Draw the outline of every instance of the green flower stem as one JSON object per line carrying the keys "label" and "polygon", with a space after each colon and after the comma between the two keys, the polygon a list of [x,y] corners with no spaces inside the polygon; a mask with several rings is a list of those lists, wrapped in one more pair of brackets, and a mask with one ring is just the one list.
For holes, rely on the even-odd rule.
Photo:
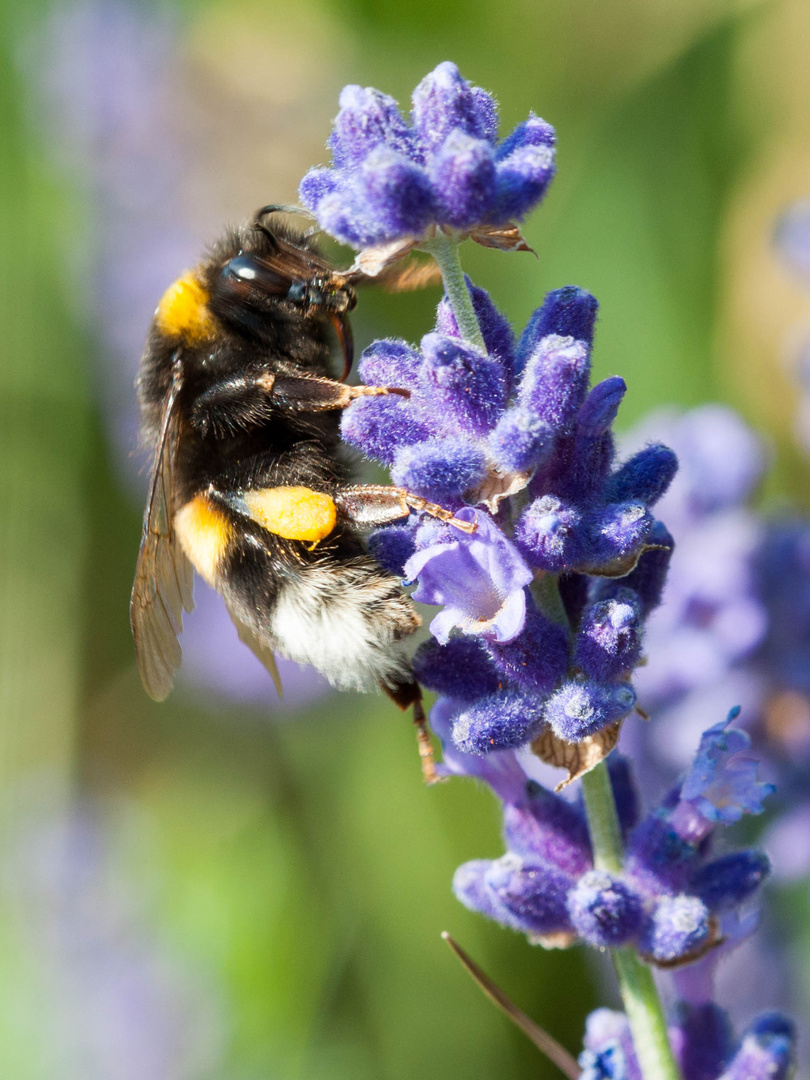
{"label": "green flower stem", "polygon": [[603,870],[613,875],[621,874],[623,866],[623,847],[620,827],[607,765],[604,761],[582,777],[582,787],[596,868]]}
{"label": "green flower stem", "polygon": [[434,236],[420,244],[420,249],[432,255],[440,269],[446,293],[452,308],[461,337],[466,343],[486,352],[486,348],[459,258],[458,251],[459,243],[438,228]]}
{"label": "green flower stem", "polygon": [[560,625],[570,634],[571,628],[570,623],[559,588],[559,576],[548,572],[538,573],[531,585],[531,593],[539,608],[546,617]]}
{"label": "green flower stem", "polygon": [[[629,947],[611,950],[616,972],[637,1055],[644,1080],[680,1080],[680,1073],[669,1042],[664,1012],[652,972]],[[623,864],[623,851],[620,826],[607,766],[604,761],[582,777],[583,794],[596,867],[612,874],[620,874]]]}

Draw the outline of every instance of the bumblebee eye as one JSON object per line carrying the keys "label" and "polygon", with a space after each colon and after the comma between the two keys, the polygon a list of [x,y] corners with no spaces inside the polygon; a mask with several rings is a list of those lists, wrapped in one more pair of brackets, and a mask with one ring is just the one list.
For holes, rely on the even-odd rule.
{"label": "bumblebee eye", "polygon": [[221,279],[225,286],[253,285],[258,291],[267,295],[286,296],[292,284],[292,280],[289,276],[274,270],[262,261],[246,255],[239,255],[225,264],[221,271]]}
{"label": "bumblebee eye", "polygon": [[223,276],[227,277],[232,275],[243,280],[253,280],[256,276],[256,268],[253,260],[246,256],[240,255],[226,263],[222,271]]}

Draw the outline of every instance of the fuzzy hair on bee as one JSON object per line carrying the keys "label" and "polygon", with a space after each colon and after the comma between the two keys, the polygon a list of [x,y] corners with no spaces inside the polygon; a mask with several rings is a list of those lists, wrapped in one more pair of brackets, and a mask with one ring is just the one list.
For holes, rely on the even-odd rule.
{"label": "fuzzy hair on bee", "polygon": [[146,691],[158,701],[167,697],[182,656],[179,644],[183,612],[192,610],[192,568],[222,595],[240,637],[265,665],[280,689],[274,654],[312,665],[339,689],[383,689],[403,708],[413,705],[426,777],[434,778],[419,688],[414,680],[404,644],[420,623],[412,601],[366,549],[361,530],[422,510],[469,531],[452,513],[396,487],[351,484],[339,441],[339,411],[358,396],[408,392],[397,388],[352,386],[329,377],[330,334],[336,334],[348,374],[352,348],[348,314],[355,305],[354,279],[333,269],[320,256],[311,238],[276,217],[268,206],[247,225],[228,231],[196,266],[176,280],[161,298],[150,327],[137,382],[144,440],[155,456],[130,607],[137,662]]}

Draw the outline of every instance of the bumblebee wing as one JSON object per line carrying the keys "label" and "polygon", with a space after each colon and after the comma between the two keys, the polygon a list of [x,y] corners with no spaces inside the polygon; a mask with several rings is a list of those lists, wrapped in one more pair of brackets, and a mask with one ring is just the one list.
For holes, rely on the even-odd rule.
{"label": "bumblebee wing", "polygon": [[225,601],[230,616],[236,627],[239,638],[254,654],[267,670],[272,679],[279,697],[283,696],[282,686],[280,676],[273,651],[256,635],[254,631],[238,618],[232,606]]}
{"label": "bumblebee wing", "polygon": [[441,272],[437,264],[432,258],[427,261],[411,258],[393,264],[388,268],[384,270],[375,278],[368,279],[369,284],[375,283],[385,291],[397,293],[415,291],[441,283]]}
{"label": "bumblebee wing", "polygon": [[182,382],[180,367],[176,360],[172,386],[165,402],[149,495],[144,516],[142,536],[131,597],[130,614],[137,661],[144,688],[153,700],[165,700],[172,687],[174,673],[181,663],[182,654],[178,639],[182,626],[182,610],[191,611],[193,607],[193,574],[191,564],[180,548],[172,528],[174,467],[179,435],[179,425],[175,407]]}
{"label": "bumblebee wing", "polygon": [[384,258],[375,270],[368,267],[364,269],[356,265],[345,274],[346,283],[360,287],[375,286],[385,291],[397,293],[416,291],[434,285],[441,284],[441,271],[433,258],[424,259],[412,255],[405,257],[398,257],[386,264]]}

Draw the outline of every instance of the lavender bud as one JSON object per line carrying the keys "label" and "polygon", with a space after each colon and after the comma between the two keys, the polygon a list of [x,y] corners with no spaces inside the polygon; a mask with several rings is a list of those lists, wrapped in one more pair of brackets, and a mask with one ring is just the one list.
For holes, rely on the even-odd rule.
{"label": "lavender bud", "polygon": [[405,341],[398,339],[382,339],[374,342],[364,350],[358,366],[358,372],[362,381],[368,385],[413,388],[417,383],[422,362],[421,357]]}
{"label": "lavender bud", "polygon": [[583,539],[582,516],[578,509],[566,504],[553,495],[545,495],[533,502],[520,517],[515,528],[515,545],[531,565],[553,573],[562,571],[578,565],[583,557]]}
{"label": "lavender bud", "polygon": [[569,876],[554,868],[538,861],[524,860],[514,854],[508,853],[502,858],[491,863],[486,875],[486,884],[502,906],[507,909],[525,932],[536,934],[548,934],[571,930],[571,925],[566,907],[567,894],[572,882]]}
{"label": "lavender bud", "polygon": [[667,529],[661,522],[656,521],[645,543],[656,547],[642,553],[634,569],[623,578],[600,580],[595,594],[597,599],[607,599],[615,597],[625,588],[632,589],[640,604],[644,620],[660,604],[674,547],[674,541]]}
{"label": "lavender bud", "polygon": [[584,1043],[585,1049],[578,1060],[583,1069],[579,1080],[644,1080],[635,1054],[633,1040],[625,1014],[602,1008],[590,1014],[587,1019]]}
{"label": "lavender bud", "polygon": [[443,697],[438,699],[430,711],[430,727],[442,742],[442,760],[437,769],[440,775],[448,776],[457,775],[479,778],[489,785],[495,794],[507,805],[519,802],[525,797],[526,777],[513,751],[492,752],[484,757],[462,753],[452,742],[452,721],[459,708],[459,701]]}
{"label": "lavender bud", "polygon": [[454,698],[461,702],[473,702],[480,698],[495,694],[501,687],[500,677],[481,642],[477,639],[465,637],[453,637],[445,645],[441,645],[433,638],[419,645],[413,660],[414,673],[418,681],[429,690]]}
{"label": "lavender bud", "polygon": [[424,359],[421,371],[421,398],[432,412],[439,412],[446,426],[471,435],[485,435],[495,424],[504,406],[506,394],[506,376],[502,364],[453,338],[435,332],[424,336],[421,343]]}
{"label": "lavender bud", "polygon": [[528,472],[546,459],[553,448],[555,434],[553,428],[545,421],[537,417],[531,410],[515,406],[505,412],[490,435],[488,441],[488,450],[495,464],[506,473],[514,472],[521,473]]}
{"label": "lavender bud", "polygon": [[492,860],[472,860],[459,866],[453,877],[452,888],[457,899],[470,910],[481,914],[499,923],[520,931],[524,930],[523,926],[508,909],[504,907],[486,883],[486,874],[492,864]]}
{"label": "lavender bud", "polygon": [[712,1001],[697,1005],[680,1001],[677,1008],[677,1021],[669,1032],[674,1051],[683,1076],[693,1080],[717,1080],[730,1056],[733,1045],[733,1034],[730,1020],[727,1013]]}
{"label": "lavender bud", "polygon": [[611,478],[608,497],[614,502],[639,502],[652,506],[663,496],[677,472],[678,466],[677,458],[672,450],[661,444],[652,444],[637,453],[620,467]]}
{"label": "lavender bud", "polygon": [[522,334],[517,347],[516,370],[521,371],[541,340],[548,335],[571,337],[588,345],[592,343],[598,303],[590,293],[575,286],[567,286],[547,294],[542,306],[534,312]]}
{"label": "lavender bud", "polygon": [[591,389],[582,406],[577,418],[577,430],[580,435],[590,438],[596,438],[609,430],[615,419],[620,405],[626,391],[626,383],[622,378],[616,376],[603,380]]}
{"label": "lavender bud", "polygon": [[752,850],[742,850],[715,860],[700,869],[691,882],[690,889],[695,892],[712,912],[723,912],[738,906],[759,887],[770,872],[770,862],[764,852]]}
{"label": "lavender bud", "polygon": [[659,900],[642,943],[642,948],[660,962],[674,961],[689,956],[699,949],[709,938],[710,932],[709,912],[701,900],[693,895],[664,896]]}
{"label": "lavender bud", "polygon": [[516,748],[526,743],[536,734],[541,722],[541,713],[539,704],[535,698],[508,690],[479,699],[459,712],[455,719],[452,732],[452,738],[457,747],[466,753],[483,755],[492,751]]}
{"label": "lavender bud", "polygon": [[630,841],[626,868],[631,870],[634,879],[645,882],[650,892],[667,892],[683,891],[694,875],[698,859],[696,846],[682,839],[673,829],[664,815],[660,811],[645,818],[633,832]]}
{"label": "lavender bud", "polygon": [[500,144],[497,149],[496,158],[500,161],[510,156],[514,151],[529,146],[541,146],[554,147],[556,139],[555,131],[552,125],[531,113],[526,121],[519,124]]}
{"label": "lavender bud", "polygon": [[388,147],[380,147],[371,152],[364,162],[358,178],[357,197],[373,231],[373,240],[378,243],[408,235],[420,235],[434,215],[434,196],[428,176],[422,167]]}
{"label": "lavender bud", "polygon": [[564,429],[573,419],[585,396],[589,372],[589,350],[585,343],[572,338],[552,334],[540,339],[527,359],[518,393],[518,404],[557,429]]}
{"label": "lavender bud", "polygon": [[429,153],[437,150],[453,130],[457,130],[474,138],[492,140],[497,129],[497,117],[494,99],[482,89],[472,87],[461,76],[456,65],[447,61],[440,64],[417,85],[412,98],[413,107],[412,120],[421,142]]}
{"label": "lavender bud", "polygon": [[497,861],[475,860],[460,866],[454,875],[453,890],[457,898],[468,908],[516,930],[532,934],[543,934],[571,930],[565,906],[565,897],[571,882],[568,877],[550,867],[535,863],[526,863],[514,854],[507,854]]}
{"label": "lavender bud", "polygon": [[492,147],[486,140],[473,138],[455,129],[431,158],[428,171],[436,201],[436,215],[439,222],[460,229],[468,228],[487,218],[494,204],[496,187],[496,169]]}
{"label": "lavender bud", "polygon": [[566,632],[561,626],[548,620],[539,612],[529,610],[526,615],[523,631],[513,641],[503,644],[495,642],[488,643],[488,649],[491,660],[502,676],[525,692],[545,695],[551,691],[565,675],[569,660],[569,648]]}
{"label": "lavender bud", "polygon": [[404,153],[413,152],[413,137],[399,111],[397,103],[392,97],[372,88],[363,88],[357,85],[347,85],[341,92],[339,100],[340,109],[329,140],[335,166],[339,169],[356,170],[374,149],[380,146],[389,146]]}
{"label": "lavender bud", "polygon": [[370,221],[367,209],[357,197],[356,187],[353,183],[338,185],[335,190],[323,196],[316,209],[318,220],[322,228],[343,243],[358,248],[372,245],[381,241],[374,222]]}
{"label": "lavender bud", "polygon": [[305,175],[299,186],[299,194],[303,205],[313,212],[324,198],[338,192],[340,187],[340,180],[338,175],[334,170],[321,167],[311,168]]}
{"label": "lavender bud", "polygon": [[634,594],[629,590],[624,590],[622,595],[614,599],[598,602],[585,610],[576,640],[575,663],[587,677],[600,681],[610,681],[632,670],[640,658],[643,631],[640,609]]}
{"label": "lavender bud", "polygon": [[787,1080],[793,1070],[795,1059],[795,1028],[791,1021],[777,1013],[771,1012],[758,1017],[749,1027],[736,1054],[718,1080]]}
{"label": "lavender bud", "polygon": [[389,466],[393,464],[398,448],[423,443],[429,438],[430,432],[417,416],[410,404],[400,396],[387,397],[377,397],[361,398],[351,403],[341,416],[341,436],[348,443],[362,450],[365,455]]}
{"label": "lavender bud", "polygon": [[594,734],[627,715],[635,706],[636,696],[632,687],[627,683],[602,685],[594,682],[568,682],[547,700],[544,716],[557,736],[569,742],[577,742],[586,737]]}
{"label": "lavender bud", "polygon": [[403,577],[405,563],[414,552],[415,548],[413,529],[407,526],[391,525],[371,533],[368,539],[368,548],[371,553],[385,570],[397,577]]}
{"label": "lavender bud", "polygon": [[540,860],[575,876],[584,873],[592,867],[592,856],[585,818],[578,807],[530,780],[526,786],[526,797],[517,804],[506,806],[504,810],[504,836],[508,849],[529,860]]}
{"label": "lavender bud", "polygon": [[404,446],[398,450],[391,473],[393,483],[417,495],[440,503],[459,498],[468,490],[478,485],[484,478],[487,466],[483,451],[472,442],[462,438],[433,438],[411,446]]}
{"label": "lavender bud", "polygon": [[520,147],[498,162],[496,172],[496,187],[493,218],[499,222],[523,218],[543,197],[555,174],[555,152],[552,146],[545,144]]}
{"label": "lavender bud", "polygon": [[655,521],[642,503],[615,503],[609,505],[592,519],[590,527],[591,550],[590,555],[592,572],[612,574],[631,569],[630,565],[638,555],[642,546],[648,539]]}
{"label": "lavender bud", "polygon": [[600,870],[592,870],[581,877],[568,897],[568,912],[575,930],[587,942],[597,948],[609,948],[621,946],[634,938],[640,930],[643,913],[641,898],[626,883]]}

